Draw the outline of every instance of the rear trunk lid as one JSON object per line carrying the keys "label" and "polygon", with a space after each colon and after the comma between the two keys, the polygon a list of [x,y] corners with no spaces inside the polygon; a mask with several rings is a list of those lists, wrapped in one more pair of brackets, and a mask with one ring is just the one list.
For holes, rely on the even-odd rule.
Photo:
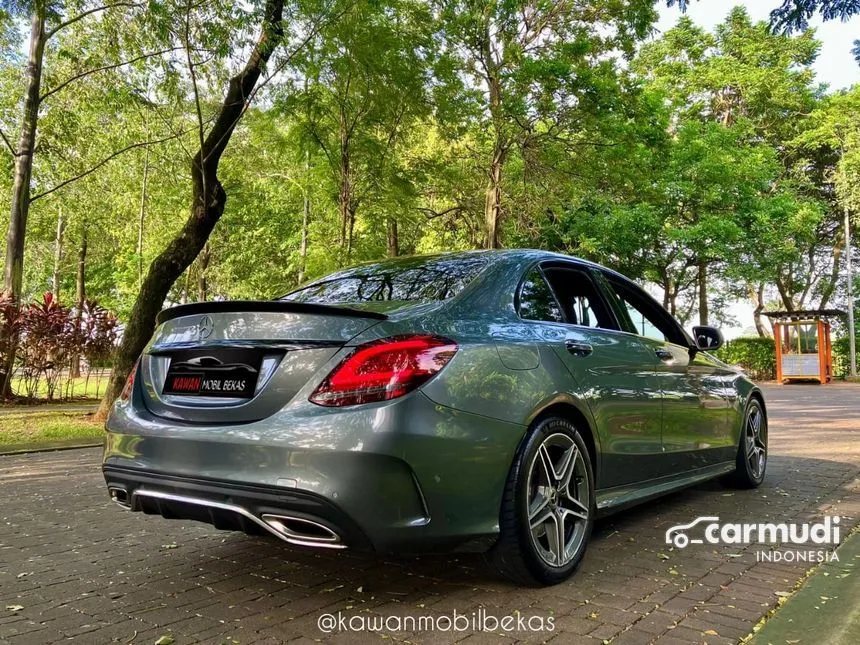
{"label": "rear trunk lid", "polygon": [[157,319],[158,327],[141,360],[141,374],[144,405],[155,415],[184,422],[225,424],[249,422],[267,417],[282,408],[345,343],[366,329],[387,318],[384,313],[341,307],[283,301],[231,301],[184,305],[163,311]]}

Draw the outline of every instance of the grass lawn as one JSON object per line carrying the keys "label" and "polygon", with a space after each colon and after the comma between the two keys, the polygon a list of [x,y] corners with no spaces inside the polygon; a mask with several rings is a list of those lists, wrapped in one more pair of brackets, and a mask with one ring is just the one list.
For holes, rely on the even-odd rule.
{"label": "grass lawn", "polygon": [[[110,372],[105,370],[99,379],[97,373],[93,372],[88,380],[85,376],[69,381],[65,375],[62,376],[53,397],[58,400],[69,398],[74,399],[100,399],[108,385]],[[18,376],[13,376],[11,384],[12,391],[18,396],[25,397],[27,393],[23,380]],[[39,382],[35,398],[43,400],[47,398],[47,387],[44,378]]]}
{"label": "grass lawn", "polygon": [[85,415],[70,413],[52,412],[48,410],[36,412],[30,411],[11,412],[0,415],[0,449],[16,444],[47,443],[72,440],[98,440],[104,436],[103,425],[92,422],[92,415]]}

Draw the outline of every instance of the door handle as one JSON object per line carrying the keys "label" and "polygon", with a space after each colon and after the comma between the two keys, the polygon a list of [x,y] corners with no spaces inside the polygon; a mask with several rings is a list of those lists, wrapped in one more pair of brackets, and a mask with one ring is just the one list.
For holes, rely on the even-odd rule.
{"label": "door handle", "polygon": [[569,339],[565,341],[565,347],[569,353],[575,356],[585,357],[591,355],[593,352],[593,348],[591,344],[579,341]]}
{"label": "door handle", "polygon": [[661,348],[658,348],[654,350],[655,355],[662,361],[666,363],[670,363],[674,361],[674,354],[669,350]]}

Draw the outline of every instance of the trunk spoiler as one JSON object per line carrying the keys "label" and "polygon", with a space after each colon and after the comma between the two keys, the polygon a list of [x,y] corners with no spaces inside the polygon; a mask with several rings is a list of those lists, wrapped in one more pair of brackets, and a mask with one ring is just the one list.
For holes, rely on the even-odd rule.
{"label": "trunk spoiler", "polygon": [[379,312],[365,311],[347,307],[275,300],[277,301],[215,301],[180,305],[162,310],[156,317],[156,325],[180,317],[198,314],[217,313],[266,312],[337,316],[373,319],[378,320],[386,320],[388,316]]}

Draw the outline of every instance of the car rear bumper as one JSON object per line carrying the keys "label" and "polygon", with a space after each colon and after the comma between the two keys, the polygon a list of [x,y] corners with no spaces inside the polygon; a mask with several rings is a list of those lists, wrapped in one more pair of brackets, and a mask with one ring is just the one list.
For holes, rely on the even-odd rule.
{"label": "car rear bumper", "polygon": [[333,548],[349,547],[363,549],[373,548],[368,538],[349,516],[322,497],[299,491],[290,491],[262,486],[253,486],[176,476],[105,465],[103,471],[111,498],[121,506],[132,511],[160,515],[168,519],[189,519],[210,523],[219,529],[242,531],[251,534],[270,533],[292,544]]}
{"label": "car rear bumper", "polygon": [[[351,548],[390,552],[423,552],[441,550],[486,550],[497,537],[501,494],[523,427],[455,411],[435,404],[419,392],[388,405],[358,407],[335,414],[317,411],[311,418],[289,410],[253,424],[192,426],[170,422],[130,405],[119,406],[109,420],[103,468],[107,485],[128,509],[172,518],[200,520],[222,528],[257,533],[268,532],[290,543],[327,548]],[[309,539],[302,531],[308,528],[313,536],[337,539]]]}

